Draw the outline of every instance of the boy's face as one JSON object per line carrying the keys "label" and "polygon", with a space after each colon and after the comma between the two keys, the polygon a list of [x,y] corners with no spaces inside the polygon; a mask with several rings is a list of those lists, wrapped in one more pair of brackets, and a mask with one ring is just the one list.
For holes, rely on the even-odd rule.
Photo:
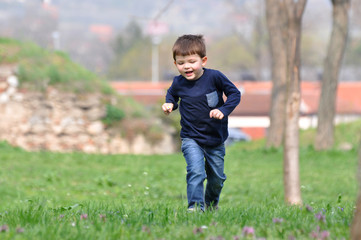
{"label": "boy's face", "polygon": [[206,64],[207,60],[206,56],[202,58],[197,54],[193,54],[191,55],[181,56],[177,55],[175,60],[175,64],[180,74],[188,80],[195,80],[199,79],[202,75],[204,71],[203,68]]}

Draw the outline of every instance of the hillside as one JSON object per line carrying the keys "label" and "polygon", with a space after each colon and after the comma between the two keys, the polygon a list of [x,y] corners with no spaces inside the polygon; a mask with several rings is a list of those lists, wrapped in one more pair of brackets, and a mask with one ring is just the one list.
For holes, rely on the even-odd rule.
{"label": "hillside", "polygon": [[[67,55],[61,52],[45,50],[34,44],[0,37],[0,117],[0,140],[5,140],[14,146],[18,146],[30,151],[43,150],[66,152],[71,151],[79,151],[93,153],[149,153],[169,151],[173,151],[171,134],[163,131],[165,127],[159,117],[131,98],[121,96],[115,92],[105,80],[71,61]],[[172,145],[166,149],[164,145]]]}
{"label": "hillside", "polygon": [[112,92],[111,88],[106,81],[101,79],[92,72],[77,64],[71,61],[67,54],[63,52],[46,50],[31,42],[22,42],[7,38],[0,38],[0,65],[18,65],[18,77],[22,87],[34,90],[43,90],[48,86],[55,86],[65,91],[72,92],[94,92],[98,91],[108,94]]}
{"label": "hillside", "polygon": [[[106,80],[98,76],[94,73],[86,69],[82,66],[72,61],[66,53],[59,51],[55,51],[47,50],[31,42],[24,42],[12,39],[0,37],[0,65],[5,66],[15,66],[15,73],[19,81],[19,88],[27,91],[44,92],[50,87],[55,88],[60,91],[68,93],[80,94],[101,94],[103,99],[103,103],[121,108],[125,115],[142,117],[141,112],[145,111],[144,107],[130,98],[123,98],[116,93]],[[115,98],[117,100],[110,103],[111,98]]]}

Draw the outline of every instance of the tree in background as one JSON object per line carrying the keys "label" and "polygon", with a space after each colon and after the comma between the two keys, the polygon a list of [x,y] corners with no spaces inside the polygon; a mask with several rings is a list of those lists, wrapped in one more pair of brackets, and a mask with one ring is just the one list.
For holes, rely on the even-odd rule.
{"label": "tree in background", "polygon": [[119,79],[136,80],[140,79],[145,80],[149,80],[151,73],[151,42],[149,38],[143,35],[141,27],[134,21],[129,23],[124,32],[124,34],[120,34],[116,39],[114,43],[114,47],[115,57],[109,68],[108,76],[113,79]]}
{"label": "tree in background", "polygon": [[325,61],[324,62],[324,68],[322,80],[322,86],[320,100],[318,110],[318,120],[317,133],[315,141],[315,149],[321,150],[325,149],[329,149],[333,146],[334,140],[334,119],[335,115],[338,80],[342,61],[346,46],[348,33],[348,26],[349,22],[348,18],[348,14],[350,6],[350,0],[331,0],[333,7],[333,24],[332,31]]}
{"label": "tree in background", "polygon": [[[253,69],[254,65],[256,65],[257,61],[254,56],[246,46],[240,41],[239,36],[235,35],[229,35],[227,36],[222,36],[222,38],[217,39],[208,45],[207,52],[209,64],[212,68],[219,68],[227,72],[227,71],[231,72],[235,71],[239,74],[241,70],[246,70]],[[241,73],[240,75],[236,77],[241,77]],[[238,78],[233,80],[239,80]]]}
{"label": "tree in background", "polygon": [[[345,67],[350,67],[353,69],[357,69],[359,73],[361,71],[359,67],[361,64],[361,36],[357,32],[349,31],[348,39],[348,43],[346,49],[344,59],[344,63]],[[361,29],[361,1],[352,1],[352,7],[351,5],[349,14],[350,20],[349,25],[349,29]],[[360,80],[359,78],[355,79],[348,79],[351,80]]]}
{"label": "tree in background", "polygon": [[[233,0],[225,0],[231,13],[228,19],[228,25],[232,26],[233,33],[237,38],[238,52],[233,51],[232,45],[222,48],[226,50],[228,47],[230,53],[233,57],[229,56],[226,58],[233,66],[237,61],[232,61],[228,60],[230,57],[234,59],[237,58],[243,61],[238,61],[238,65],[234,67],[233,71],[237,70],[241,71],[241,76],[242,80],[265,80],[264,72],[265,66],[265,62],[268,61],[267,47],[266,28],[264,9],[265,7],[264,0],[243,1]],[[215,43],[210,49],[216,48],[216,49],[221,50]],[[229,66],[226,60],[221,65]]]}
{"label": "tree in background", "polygon": [[40,4],[40,0],[38,3],[29,1],[25,3],[24,13],[12,17],[7,25],[12,26],[8,28],[0,35],[9,36],[17,39],[29,41],[33,41],[45,48],[51,49],[55,49],[54,43],[53,34],[58,31],[59,20],[57,15],[45,9]]}
{"label": "tree in background", "polygon": [[296,204],[302,204],[300,187],[299,170],[299,114],[301,98],[300,85],[300,70],[301,64],[300,47],[302,18],[307,0],[300,0],[296,1],[292,0],[285,0],[283,1],[278,1],[282,3],[280,7],[287,13],[287,42],[286,46],[287,56],[286,89],[287,89],[286,100],[286,110],[284,136],[284,177],[285,199],[287,203]]}
{"label": "tree in background", "polygon": [[270,126],[268,129],[268,133],[266,137],[266,147],[281,147],[284,134],[285,109],[286,103],[286,77],[287,59],[286,55],[287,19],[286,12],[283,11],[278,0],[266,0],[266,12],[267,24],[269,35],[269,46],[271,58],[271,76],[273,87],[272,86],[270,117]]}
{"label": "tree in background", "polygon": [[[274,106],[276,98],[278,107],[273,107],[272,111],[278,111],[284,118],[278,121],[279,127],[283,129],[282,122],[284,125],[283,135],[284,157],[284,178],[285,202],[292,204],[302,204],[300,187],[299,172],[299,112],[301,99],[300,86],[300,67],[301,63],[300,50],[301,29],[302,18],[307,0],[266,0],[266,10],[270,39],[270,44],[272,59],[272,75],[274,84],[272,98],[272,103]],[[283,94],[281,99],[277,98],[279,94]],[[275,119],[281,117],[274,115]]]}

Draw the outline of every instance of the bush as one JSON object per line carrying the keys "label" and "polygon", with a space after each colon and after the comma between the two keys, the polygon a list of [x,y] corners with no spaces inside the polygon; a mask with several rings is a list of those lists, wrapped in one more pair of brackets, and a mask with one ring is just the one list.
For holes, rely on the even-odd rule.
{"label": "bush", "polygon": [[125,113],[123,110],[116,107],[112,105],[108,104],[106,104],[106,116],[102,119],[104,124],[108,125],[106,126],[111,126],[120,121],[125,117]]}

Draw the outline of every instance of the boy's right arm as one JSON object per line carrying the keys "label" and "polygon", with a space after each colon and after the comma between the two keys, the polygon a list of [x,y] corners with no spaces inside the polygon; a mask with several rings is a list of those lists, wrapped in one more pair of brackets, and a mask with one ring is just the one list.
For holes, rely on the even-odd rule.
{"label": "boy's right arm", "polygon": [[178,104],[177,103],[179,99],[179,97],[173,91],[173,86],[174,82],[173,82],[169,89],[168,88],[165,100],[166,103],[163,104],[162,107],[163,112],[167,115],[169,115],[172,111],[177,109],[178,108]]}
{"label": "boy's right arm", "polygon": [[162,109],[165,114],[168,115],[172,112],[174,104],[173,106],[173,103],[165,103],[162,105]]}

